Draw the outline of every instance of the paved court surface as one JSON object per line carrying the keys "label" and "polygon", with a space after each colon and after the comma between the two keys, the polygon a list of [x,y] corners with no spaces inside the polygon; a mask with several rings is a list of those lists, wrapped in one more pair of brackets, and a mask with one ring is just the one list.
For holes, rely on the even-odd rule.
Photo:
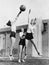
{"label": "paved court surface", "polygon": [[13,62],[15,61],[11,62],[10,61],[8,62],[9,61],[4,62],[0,62],[0,65],[49,65],[49,60],[43,60],[37,59],[39,60],[35,59],[31,59],[27,60],[25,61],[27,62],[19,64],[17,61]]}
{"label": "paved court surface", "polygon": [[23,63],[18,63],[17,59],[15,59],[12,61],[10,61],[10,60],[6,58],[2,59],[0,59],[0,65],[49,65],[49,58],[42,58],[38,57],[40,58],[30,57],[25,60],[27,62]]}

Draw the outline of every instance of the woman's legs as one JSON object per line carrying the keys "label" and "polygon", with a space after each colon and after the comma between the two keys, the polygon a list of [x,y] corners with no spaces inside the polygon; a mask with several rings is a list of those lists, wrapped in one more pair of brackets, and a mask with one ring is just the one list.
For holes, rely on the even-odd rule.
{"label": "woman's legs", "polygon": [[30,40],[33,45],[34,45],[35,49],[39,56],[41,54],[39,53],[37,48],[34,42],[33,43],[33,39]]}
{"label": "woman's legs", "polygon": [[19,57],[19,60],[17,61],[21,63],[22,58],[22,54],[23,48],[22,50],[23,46],[21,45],[19,45],[19,55],[18,53]]}
{"label": "woman's legs", "polygon": [[22,58],[26,59],[26,47],[25,45],[23,49],[24,55],[24,57]]}
{"label": "woman's legs", "polygon": [[28,58],[27,57],[27,50],[28,44],[28,40],[26,38],[25,43],[25,50],[24,48],[25,52],[25,56],[24,59]]}
{"label": "woman's legs", "polygon": [[11,50],[10,55],[14,55],[12,53],[12,51],[14,47],[15,41],[16,39],[13,37],[11,37],[11,43],[12,41]]}
{"label": "woman's legs", "polygon": [[24,53],[25,57],[26,55],[26,44],[23,49]]}
{"label": "woman's legs", "polygon": [[13,37],[11,37],[11,43],[10,54],[10,60],[14,59],[12,52],[15,42],[16,39]]}

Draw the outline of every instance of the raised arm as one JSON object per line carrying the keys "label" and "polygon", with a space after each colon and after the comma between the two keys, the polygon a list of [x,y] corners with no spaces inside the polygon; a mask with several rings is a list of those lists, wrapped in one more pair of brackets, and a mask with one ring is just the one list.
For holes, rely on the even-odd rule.
{"label": "raised arm", "polygon": [[21,9],[15,18],[14,22],[16,22],[16,21],[21,13],[22,12]]}
{"label": "raised arm", "polygon": [[31,10],[32,9],[29,9],[28,16],[28,24],[29,22],[29,17]]}
{"label": "raised arm", "polygon": [[26,7],[23,5],[21,5],[20,8],[20,10],[15,19],[14,21],[15,23],[20,14],[26,10]]}

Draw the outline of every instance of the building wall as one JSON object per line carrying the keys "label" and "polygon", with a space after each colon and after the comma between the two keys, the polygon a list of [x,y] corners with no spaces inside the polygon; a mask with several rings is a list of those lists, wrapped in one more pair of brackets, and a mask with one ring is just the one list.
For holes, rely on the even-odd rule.
{"label": "building wall", "polygon": [[[10,47],[11,47],[11,39],[10,39],[10,32],[6,32],[2,34],[0,34],[0,41],[1,43],[0,43],[0,47],[1,49],[0,50],[1,51],[2,49],[5,49],[3,50],[3,54],[2,54],[4,56],[5,55],[5,56],[8,56],[10,52]],[[47,24],[46,31],[44,31],[44,33],[42,34],[42,55],[48,57],[49,56],[49,40],[48,39],[49,39],[49,21],[46,21],[46,23],[48,23],[48,25]],[[15,48],[13,52],[14,56],[18,56],[18,44],[19,44],[19,40],[21,39],[19,38],[19,32],[16,33],[16,41],[14,45],[14,47]],[[29,44],[28,44],[28,50],[27,53],[28,55],[32,55],[33,50],[32,50],[32,45],[31,42],[29,41]],[[1,40],[3,41],[1,42]],[[37,47],[39,46],[37,45]],[[7,35],[5,36],[5,35]],[[6,33],[6,34],[5,34]],[[2,38],[2,39],[1,38]],[[39,44],[40,44],[40,43]],[[16,50],[16,51],[15,50]],[[15,52],[14,52],[15,51]],[[1,52],[0,52],[1,53]]]}
{"label": "building wall", "polygon": [[49,21],[46,21],[47,25],[45,26],[46,28],[44,29],[47,29],[43,32],[42,37],[42,52],[43,56],[46,56],[47,58],[48,54],[48,49],[49,41],[48,43],[49,37],[48,39],[49,33],[48,35],[49,31]]}

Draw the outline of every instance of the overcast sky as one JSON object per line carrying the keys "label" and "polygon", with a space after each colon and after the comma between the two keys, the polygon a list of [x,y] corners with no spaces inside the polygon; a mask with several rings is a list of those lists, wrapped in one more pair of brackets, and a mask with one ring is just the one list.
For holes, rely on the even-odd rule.
{"label": "overcast sky", "polygon": [[[19,11],[19,8],[21,4],[24,4],[26,7],[26,11],[22,13],[19,17],[18,22],[17,20],[16,24],[19,25],[27,24],[28,16],[28,11],[31,7],[31,12],[30,17],[33,18],[37,17],[37,18],[41,17],[43,19],[49,19],[49,0],[0,0],[0,28],[3,27],[5,26],[3,25],[7,24],[5,23],[9,21],[8,20],[14,21],[15,18]],[[3,26],[1,26],[1,25],[2,25]]]}

